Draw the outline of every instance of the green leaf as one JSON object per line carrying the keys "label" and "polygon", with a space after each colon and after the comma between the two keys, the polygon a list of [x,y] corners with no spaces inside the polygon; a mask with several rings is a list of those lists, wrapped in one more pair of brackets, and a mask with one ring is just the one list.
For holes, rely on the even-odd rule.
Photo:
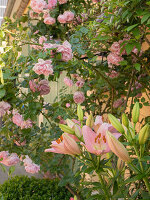
{"label": "green leaf", "polygon": [[15,170],[15,166],[11,166],[9,169],[8,174],[9,176],[12,175],[12,174]]}
{"label": "green leaf", "polygon": [[115,180],[113,188],[113,194],[117,194],[116,193],[118,190],[118,184],[116,180]]}
{"label": "green leaf", "polygon": [[141,20],[141,22],[142,24],[147,21],[150,16],[149,12],[148,14],[144,15]]}
{"label": "green leaf", "polygon": [[83,33],[86,34],[90,31],[86,28],[84,27],[83,27],[79,30]]}
{"label": "green leaf", "polygon": [[145,98],[143,96],[141,99],[141,102],[145,102]]}
{"label": "green leaf", "polygon": [[120,62],[119,61],[120,65],[125,66],[123,65],[127,65],[127,62],[128,61],[124,60]]}
{"label": "green leaf", "polygon": [[144,157],[139,160],[143,161],[150,161],[150,156],[144,156]]}
{"label": "green leaf", "polygon": [[138,63],[135,63],[134,66],[137,71],[140,71],[141,67],[142,66]]}
{"label": "green leaf", "polygon": [[129,32],[137,26],[138,26],[138,24],[134,24],[134,25],[128,27],[127,30]]}
{"label": "green leaf", "polygon": [[131,178],[129,176],[129,178],[125,180],[123,184],[126,184],[137,181],[137,180],[141,180],[145,175],[146,174],[142,175],[144,174],[139,174],[141,175],[137,175]]}
{"label": "green leaf", "polygon": [[6,90],[5,89],[1,89],[0,92],[0,98],[3,98],[5,96],[6,92]]}
{"label": "green leaf", "polygon": [[128,55],[130,54],[134,47],[134,44],[133,44],[127,43],[129,44],[126,44],[125,48]]}
{"label": "green leaf", "polygon": [[147,2],[145,3],[150,6],[150,1],[149,1]]}

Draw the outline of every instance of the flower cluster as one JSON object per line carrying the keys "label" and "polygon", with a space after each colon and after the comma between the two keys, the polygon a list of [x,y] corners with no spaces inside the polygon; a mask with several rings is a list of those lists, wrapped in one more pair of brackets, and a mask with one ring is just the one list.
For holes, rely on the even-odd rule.
{"label": "flower cluster", "polygon": [[[35,13],[39,13],[37,14],[43,13],[44,23],[50,25],[52,25],[56,23],[56,19],[50,16],[50,10],[54,9],[55,8],[57,4],[57,0],[48,0],[48,4],[47,5],[46,1],[42,0],[38,1],[39,0],[31,0],[31,4],[30,5],[32,9]],[[70,11],[65,11],[64,13],[59,15],[57,19],[60,23],[69,23],[73,21],[74,17],[74,13]],[[60,5],[63,4],[67,3],[67,0],[58,0],[58,1]],[[36,16],[31,10],[30,15],[33,19]]]}
{"label": "flower cluster", "polygon": [[40,170],[40,166],[32,162],[32,160],[28,157],[30,156],[25,156],[25,159],[22,160],[22,157],[21,159],[23,162],[25,167],[26,172],[34,174],[39,172]]}
{"label": "flower cluster", "polygon": [[0,103],[0,117],[3,117],[6,113],[9,114],[9,110],[11,107],[11,105],[9,103],[2,101]]}
{"label": "flower cluster", "polygon": [[87,119],[87,123],[81,129],[80,124],[81,123],[75,120],[71,120],[67,119],[66,121],[68,126],[64,125],[60,125],[60,127],[64,132],[60,138],[55,141],[52,141],[51,147],[50,149],[46,149],[45,152],[52,152],[56,153],[73,155],[77,155],[81,154],[81,150],[82,151],[77,143],[79,141],[81,145],[85,147],[87,151],[93,154],[97,155],[101,155],[107,153],[111,151],[111,148],[107,141],[108,139],[107,131],[111,132],[111,133],[117,140],[121,135],[121,134],[117,132],[117,131],[111,124],[103,122],[102,118],[101,116],[97,116],[95,120],[95,123],[89,125],[89,119]]}
{"label": "flower cluster", "polygon": [[18,113],[18,111],[13,111],[13,115],[12,119],[13,123],[20,127],[22,128],[20,129],[25,129],[32,128],[32,121],[30,119],[26,120],[23,119],[23,116]]}
{"label": "flower cluster", "polygon": [[7,166],[12,166],[18,164],[20,160],[16,153],[9,154],[9,152],[7,151],[1,151],[0,154],[0,161],[1,159],[0,163],[1,163]]}
{"label": "flower cluster", "polygon": [[46,76],[50,75],[51,74],[52,76],[53,72],[53,66],[50,64],[52,64],[52,60],[48,60],[44,61],[43,59],[38,59],[38,63],[35,64],[33,68],[33,70],[34,70],[36,74],[41,75],[42,74]]}
{"label": "flower cluster", "polygon": [[48,81],[44,79],[42,80],[37,83],[36,82],[38,81],[34,80],[30,80],[29,82],[30,90],[33,92],[40,92],[40,95],[45,95],[49,94],[50,90],[49,81]]}

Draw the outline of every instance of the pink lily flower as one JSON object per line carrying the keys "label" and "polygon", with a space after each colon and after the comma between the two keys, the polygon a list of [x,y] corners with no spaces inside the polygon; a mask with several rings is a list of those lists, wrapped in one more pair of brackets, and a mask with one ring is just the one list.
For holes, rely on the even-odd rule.
{"label": "pink lily flower", "polygon": [[65,133],[63,133],[61,137],[57,140],[56,141],[52,141],[51,148],[49,149],[45,149],[45,152],[50,152],[64,154],[73,155],[77,155],[81,153],[80,149],[78,145],[75,140],[71,137],[71,134]]}
{"label": "pink lily flower", "polygon": [[[83,144],[89,152],[94,154],[99,155],[107,153],[111,151],[111,150],[108,144],[106,137],[106,133],[108,130],[111,131],[112,125],[107,123],[103,123],[96,132],[91,129],[91,128],[87,126],[83,126],[82,131],[85,144]],[[113,133],[114,137],[117,139],[122,135],[116,132],[117,133]]]}

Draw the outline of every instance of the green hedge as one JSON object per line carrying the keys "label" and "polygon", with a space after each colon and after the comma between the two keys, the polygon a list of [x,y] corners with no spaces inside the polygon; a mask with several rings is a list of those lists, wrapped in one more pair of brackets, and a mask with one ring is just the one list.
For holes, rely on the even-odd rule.
{"label": "green hedge", "polygon": [[62,187],[58,186],[58,180],[37,179],[33,177],[31,178],[30,178],[26,176],[16,176],[3,183],[5,184],[0,185],[0,200],[69,200],[71,196],[70,192],[64,187]]}

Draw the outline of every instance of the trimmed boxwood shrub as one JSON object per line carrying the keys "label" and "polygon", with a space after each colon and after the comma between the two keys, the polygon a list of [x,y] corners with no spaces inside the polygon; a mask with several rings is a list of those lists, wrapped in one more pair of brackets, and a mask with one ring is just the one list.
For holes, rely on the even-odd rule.
{"label": "trimmed boxwood shrub", "polygon": [[16,176],[6,181],[1,185],[0,186],[0,199],[9,200],[69,200],[72,195],[70,193],[65,187],[62,187],[58,186],[58,180],[36,179],[38,178],[32,177],[30,178],[26,176]]}

